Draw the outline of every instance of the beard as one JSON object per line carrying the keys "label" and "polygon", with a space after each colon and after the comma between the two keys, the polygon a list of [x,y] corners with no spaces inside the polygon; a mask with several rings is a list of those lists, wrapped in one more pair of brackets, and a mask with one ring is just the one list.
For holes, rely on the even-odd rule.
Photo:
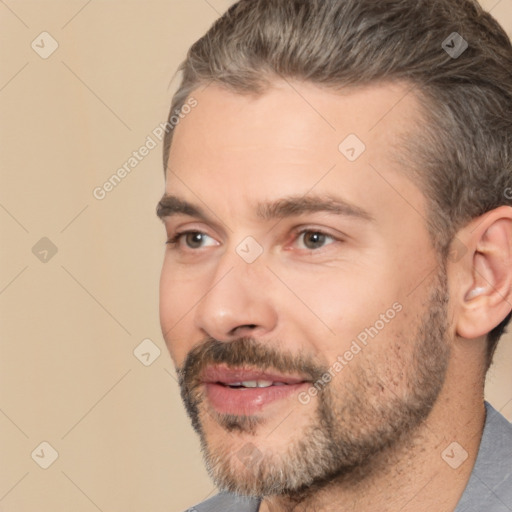
{"label": "beard", "polygon": [[[278,495],[301,501],[314,492],[335,482],[359,483],[372,474],[372,466],[378,457],[410,439],[429,415],[444,384],[450,354],[447,316],[448,292],[446,273],[442,268],[430,289],[423,315],[413,326],[407,325],[388,342],[385,349],[373,350],[370,344],[359,354],[317,395],[316,408],[307,425],[284,444],[281,449],[266,450],[257,436],[258,427],[267,420],[257,416],[230,415],[210,412],[204,406],[204,395],[199,378],[201,371],[210,364],[225,364],[232,367],[248,367],[266,370],[270,368],[285,373],[297,373],[316,383],[328,371],[328,367],[303,354],[297,355],[273,349],[279,344],[263,344],[248,336],[229,342],[221,342],[211,338],[191,350],[178,374],[182,398],[194,428],[200,437],[202,450],[209,474],[220,489],[247,496],[260,497]],[[212,421],[226,432],[227,441],[222,444],[209,442],[208,433],[203,427],[205,421]],[[237,452],[233,447],[240,444],[237,433],[253,437],[254,442],[245,443]],[[241,460],[248,470],[241,471]],[[384,343],[377,338],[370,343]]]}

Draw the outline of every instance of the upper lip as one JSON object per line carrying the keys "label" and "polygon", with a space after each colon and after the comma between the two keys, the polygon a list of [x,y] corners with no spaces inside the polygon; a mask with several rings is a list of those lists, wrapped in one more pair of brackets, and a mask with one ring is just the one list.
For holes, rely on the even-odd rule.
{"label": "upper lip", "polygon": [[279,382],[287,384],[296,384],[308,381],[306,378],[294,375],[284,375],[276,372],[247,368],[232,368],[225,366],[208,366],[202,371],[200,380],[204,383],[213,383],[232,384],[249,381],[264,381]]}

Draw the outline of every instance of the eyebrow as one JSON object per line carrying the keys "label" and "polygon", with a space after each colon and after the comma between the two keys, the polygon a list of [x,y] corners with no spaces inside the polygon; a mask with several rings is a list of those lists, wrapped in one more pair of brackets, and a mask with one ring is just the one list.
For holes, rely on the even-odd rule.
{"label": "eyebrow", "polygon": [[[325,195],[290,196],[271,202],[264,202],[257,205],[256,211],[258,218],[267,221],[302,215],[308,213],[315,213],[322,212],[345,216],[367,221],[375,221],[374,217],[365,210],[356,205],[354,205],[339,197],[328,194]],[[165,194],[157,205],[157,215],[161,220],[176,215],[184,215],[197,218],[203,221],[208,221],[209,217],[202,208],[176,196]]]}
{"label": "eyebrow", "polygon": [[[328,194],[321,195],[290,196],[271,202],[258,203],[256,213],[259,218],[265,221],[297,216],[309,213],[325,212],[367,221],[375,221],[374,217],[365,210],[339,197]],[[164,194],[157,206],[156,214],[161,220],[177,215],[186,215],[206,222],[210,221],[210,216],[202,208],[174,195]]]}

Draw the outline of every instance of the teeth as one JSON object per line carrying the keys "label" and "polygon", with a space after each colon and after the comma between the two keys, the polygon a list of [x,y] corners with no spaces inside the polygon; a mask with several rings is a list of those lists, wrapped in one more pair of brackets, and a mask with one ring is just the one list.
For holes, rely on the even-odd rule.
{"label": "teeth", "polygon": [[245,381],[241,382],[241,385],[247,388],[255,388],[257,387],[261,388],[265,388],[270,386],[274,383],[271,381],[266,381],[262,380],[258,381],[254,380],[252,381]]}
{"label": "teeth", "polygon": [[257,382],[257,386],[260,388],[263,388],[268,387],[273,385],[273,382],[271,381],[264,381],[262,380]]}
{"label": "teeth", "polygon": [[251,381],[234,382],[227,385],[230,387],[236,388],[240,387],[251,388],[266,388],[272,386],[283,386],[287,384],[280,382],[275,382],[267,380],[253,380]]}
{"label": "teeth", "polygon": [[258,382],[256,381],[243,381],[242,384],[242,386],[249,388],[254,388],[258,387]]}

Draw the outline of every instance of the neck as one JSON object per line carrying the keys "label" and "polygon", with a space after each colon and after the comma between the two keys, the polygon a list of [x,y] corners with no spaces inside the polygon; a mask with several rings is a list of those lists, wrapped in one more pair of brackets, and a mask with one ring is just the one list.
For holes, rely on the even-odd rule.
{"label": "neck", "polygon": [[460,498],[468,481],[476,459],[485,420],[485,410],[482,395],[474,392],[478,388],[467,386],[468,391],[460,392],[460,383],[457,391],[447,383],[427,419],[412,433],[402,439],[398,443],[375,456],[364,468],[358,468],[350,475],[345,475],[315,489],[310,488],[303,495],[266,497],[262,502],[259,512],[302,512],[314,510],[320,512],[360,510],[366,512],[428,512],[452,512]]}

